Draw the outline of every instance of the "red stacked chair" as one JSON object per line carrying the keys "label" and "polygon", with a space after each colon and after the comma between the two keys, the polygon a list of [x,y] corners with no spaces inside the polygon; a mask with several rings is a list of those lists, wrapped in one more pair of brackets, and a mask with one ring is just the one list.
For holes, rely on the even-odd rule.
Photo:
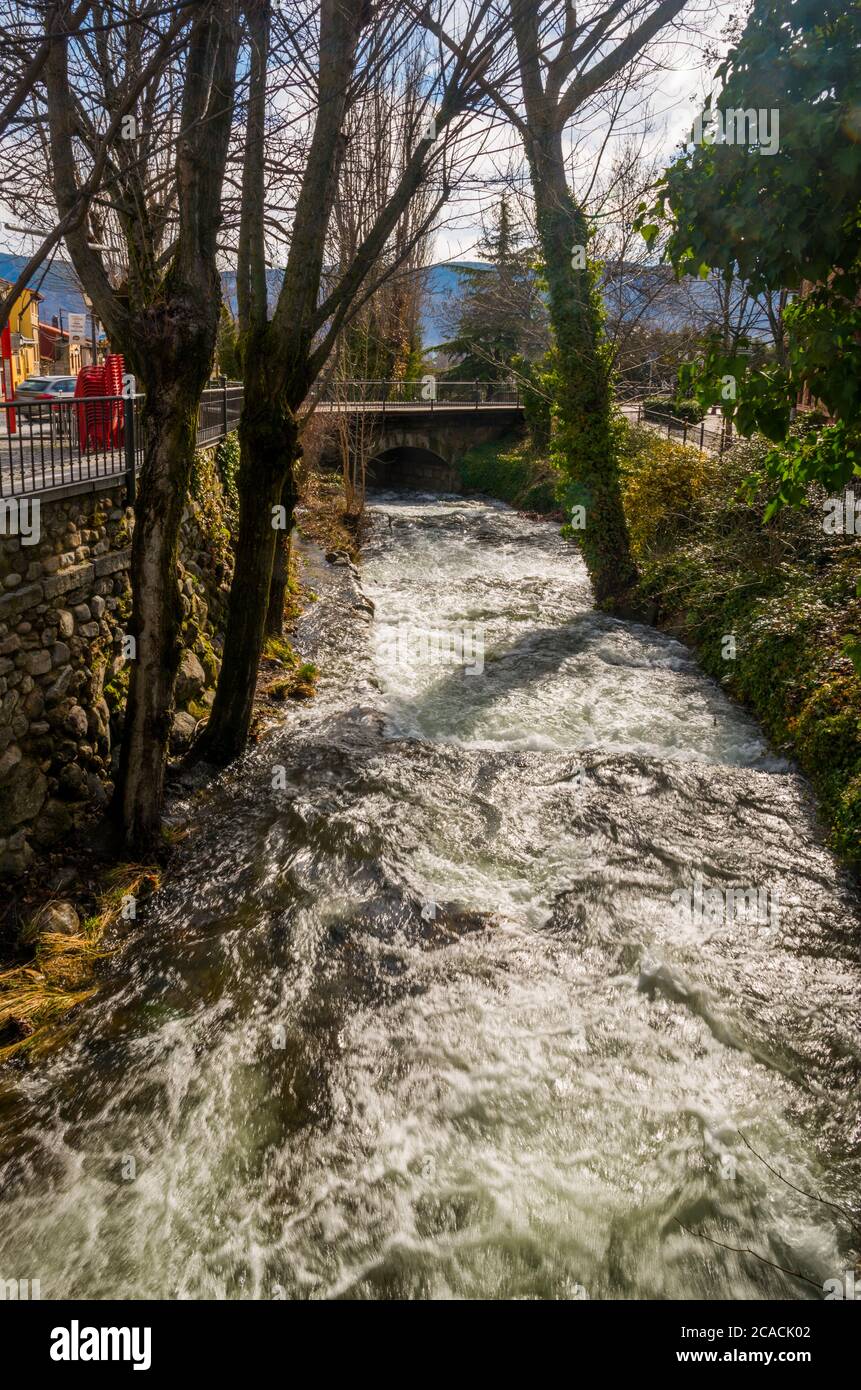
{"label": "red stacked chair", "polygon": [[[108,354],[104,361],[105,395],[122,398],[124,370],[124,360],[121,354]],[[106,408],[109,413],[108,426],[111,444],[121,447],[123,440],[124,412],[122,402],[119,400]]]}
{"label": "red stacked chair", "polygon": [[84,400],[95,397],[118,397],[115,401],[92,401],[78,406],[78,429],[80,446],[85,449],[92,447],[110,448],[122,445],[124,413],[121,399],[123,386],[124,360],[120,354],[107,355],[104,365],[82,367],[78,374],[76,383],[75,396]]}
{"label": "red stacked chair", "polygon": [[[103,412],[98,403],[94,402],[88,405],[81,404],[77,407],[79,446],[84,449],[104,445],[104,421]],[[87,398],[103,396],[105,392],[104,370],[101,366],[84,366],[78,373],[75,391],[76,398]]]}

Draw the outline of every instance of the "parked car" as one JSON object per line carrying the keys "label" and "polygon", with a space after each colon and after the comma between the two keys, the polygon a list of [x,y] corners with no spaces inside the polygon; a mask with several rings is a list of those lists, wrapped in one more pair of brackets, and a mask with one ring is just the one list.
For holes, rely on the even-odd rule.
{"label": "parked car", "polygon": [[61,409],[61,402],[73,402],[77,378],[73,376],[33,376],[21,381],[15,390],[14,404],[20,407],[35,405],[38,409],[19,409],[18,427],[27,426],[42,433],[48,425],[52,436],[74,438],[76,431],[75,412],[73,408]]}
{"label": "parked car", "polygon": [[17,386],[14,399],[16,403],[49,402],[67,399],[74,396],[76,381],[76,376],[49,376],[45,377],[28,377]]}

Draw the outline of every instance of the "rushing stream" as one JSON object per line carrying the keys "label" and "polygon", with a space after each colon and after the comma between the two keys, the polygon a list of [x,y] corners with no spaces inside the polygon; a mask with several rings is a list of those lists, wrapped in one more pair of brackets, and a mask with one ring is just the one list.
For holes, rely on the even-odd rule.
{"label": "rushing stream", "polygon": [[822,1298],[822,1284],[852,1266],[850,1227],[838,1212],[788,1185],[852,1206],[859,1190],[858,923],[852,893],[825,849],[807,789],[680,645],[654,631],[595,614],[582,563],[553,527],[487,502],[378,494],[360,577],[306,547],[306,576],[320,598],[303,617],[298,646],[323,668],[319,692],[201,798],[185,791],[173,811],[193,822],[168,879],[66,1046],[46,1063],[0,1073],[0,1278],[40,1278],[43,1297]]}

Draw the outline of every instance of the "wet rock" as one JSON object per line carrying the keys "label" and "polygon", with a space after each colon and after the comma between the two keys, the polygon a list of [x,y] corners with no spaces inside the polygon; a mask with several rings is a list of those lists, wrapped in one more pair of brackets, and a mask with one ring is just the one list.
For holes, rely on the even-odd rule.
{"label": "wet rock", "polygon": [[90,736],[96,738],[108,738],[109,730],[110,714],[106,702],[101,698],[91,708],[88,714],[87,731]]}
{"label": "wet rock", "polygon": [[88,721],[86,712],[80,705],[73,705],[65,718],[65,727],[76,739],[82,739],[87,735],[88,727]]}
{"label": "wet rock", "polygon": [[87,795],[86,775],[83,769],[76,763],[71,762],[62,768],[58,778],[58,786],[62,796],[72,800],[81,799]]}
{"label": "wet rock", "polygon": [[23,823],[33,819],[38,813],[45,799],[47,791],[47,779],[37,764],[27,759],[20,759],[4,780],[0,797],[0,835],[8,834]]}
{"label": "wet rock", "polygon": [[100,809],[104,809],[108,801],[108,794],[104,784],[97,773],[92,771],[87,773],[86,782],[89,799],[92,805]]}
{"label": "wet rock", "polygon": [[50,652],[46,648],[24,653],[19,659],[19,664],[24,671],[33,676],[46,674],[51,670],[52,662]]}
{"label": "wet rock", "polygon": [[201,663],[192,651],[185,649],[182,655],[176,685],[176,699],[178,704],[183,705],[200,697],[206,685],[206,677]]}
{"label": "wet rock", "polygon": [[22,753],[20,747],[13,742],[0,757],[0,781],[7,776],[17,764],[21,762],[22,758]]}
{"label": "wet rock", "polygon": [[73,829],[74,821],[72,812],[66,804],[54,798],[48,798],[32,831],[32,840],[41,847],[48,847],[61,839]]}
{"label": "wet rock", "polygon": [[498,920],[494,915],[467,908],[456,902],[440,903],[426,901],[421,904],[420,915],[422,924],[421,935],[426,946],[432,949],[439,946],[450,944],[463,935],[498,927]]}
{"label": "wet rock", "polygon": [[72,903],[64,900],[50,902],[40,909],[32,920],[24,929],[22,936],[23,941],[32,941],[40,935],[57,934],[75,937],[80,931],[80,918]]}
{"label": "wet rock", "polygon": [[35,856],[27,841],[23,831],[19,831],[14,835],[10,837],[0,858],[0,874],[10,877],[18,877],[23,875],[29,870]]}
{"label": "wet rock", "polygon": [[73,673],[73,669],[71,664],[61,668],[56,672],[54,681],[45,693],[45,699],[50,702],[60,699],[65,695],[69,687]]}
{"label": "wet rock", "polygon": [[57,866],[50,877],[49,886],[52,892],[60,893],[78,880],[79,876],[78,871],[74,864],[68,863]]}
{"label": "wet rock", "polygon": [[32,719],[37,719],[42,713],[44,709],[44,700],[41,694],[38,690],[34,689],[27,693],[23,706],[25,714]]}
{"label": "wet rock", "polygon": [[193,716],[184,711],[179,711],[174,717],[170,738],[170,749],[173,754],[183,751],[190,745],[195,733],[197,722]]}

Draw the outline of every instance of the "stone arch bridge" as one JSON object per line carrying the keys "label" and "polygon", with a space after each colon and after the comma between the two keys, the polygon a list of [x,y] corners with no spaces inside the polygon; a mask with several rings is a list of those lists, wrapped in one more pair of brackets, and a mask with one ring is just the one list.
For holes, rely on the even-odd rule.
{"label": "stone arch bridge", "polygon": [[459,492],[462,486],[458,460],[474,446],[505,437],[524,423],[524,409],[517,385],[428,381],[404,383],[346,383],[353,398],[338,399],[335,391],[316,408],[320,414],[338,414],[345,420],[340,438],[331,440],[323,461],[337,467],[344,442],[353,454],[361,453],[367,461],[368,485],[380,487]]}

